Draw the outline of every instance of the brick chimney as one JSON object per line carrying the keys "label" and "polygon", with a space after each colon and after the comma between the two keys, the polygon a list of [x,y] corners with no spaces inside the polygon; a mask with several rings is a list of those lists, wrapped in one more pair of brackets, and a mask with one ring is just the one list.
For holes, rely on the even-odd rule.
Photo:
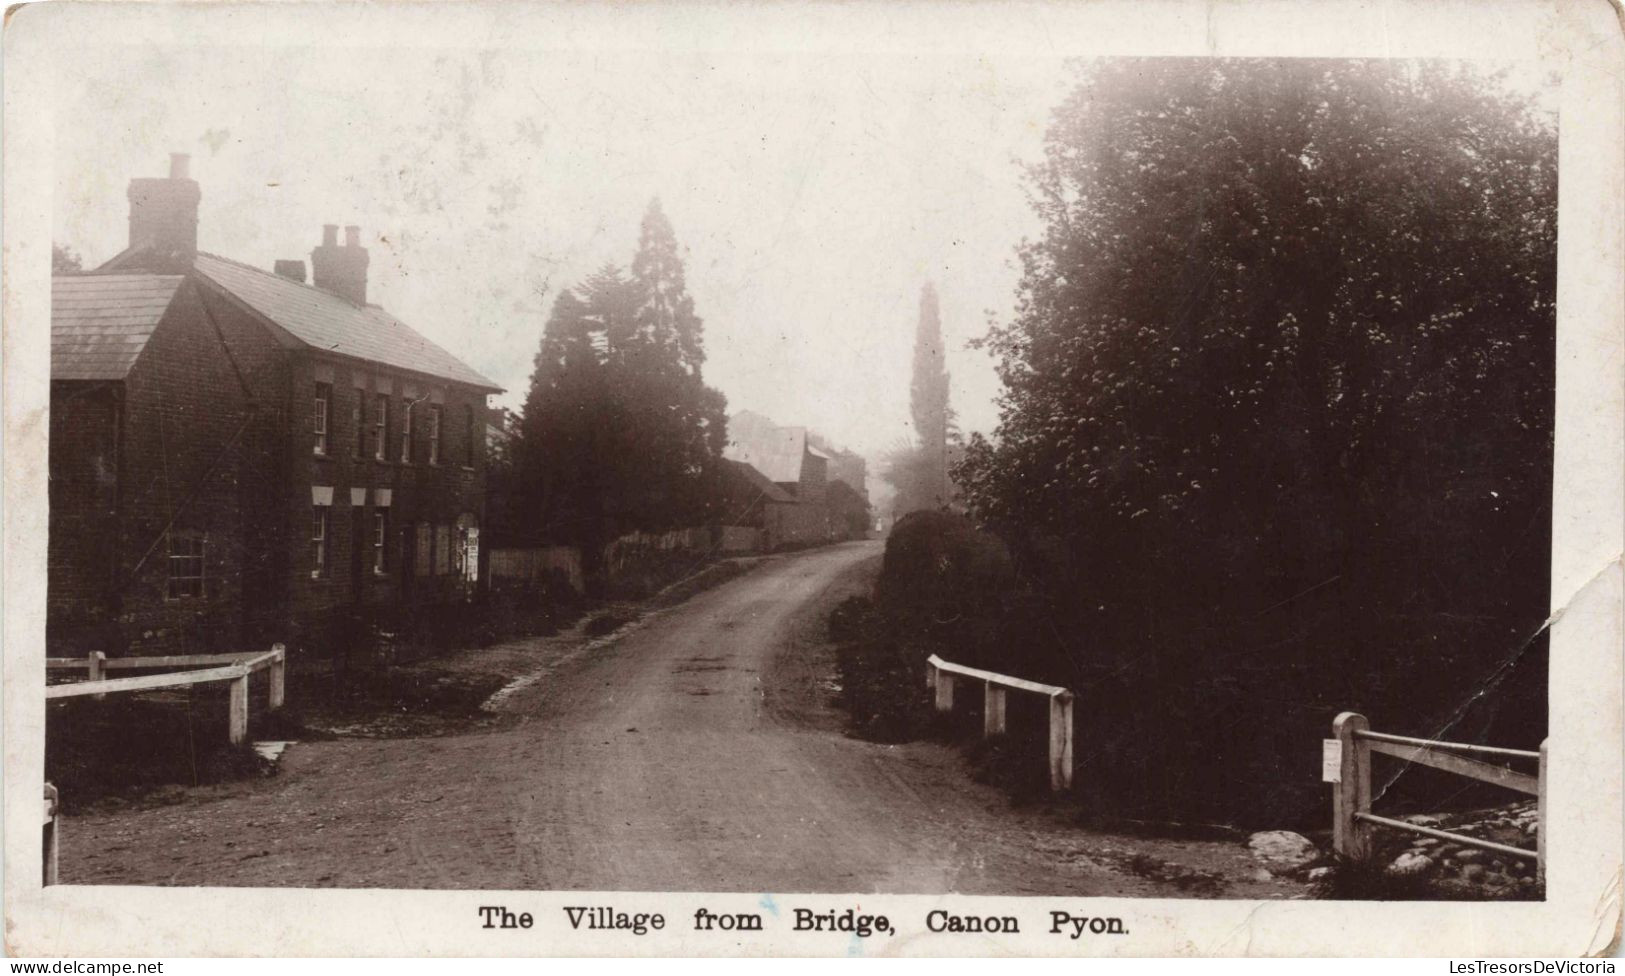
{"label": "brick chimney", "polygon": [[198,210],[201,194],[198,184],[189,177],[189,154],[171,153],[168,178],[136,178],[131,180],[127,193],[129,204],[129,247],[146,251],[141,262],[157,270],[185,271],[191,267],[197,251]]}
{"label": "brick chimney", "polygon": [[362,306],[366,305],[368,251],[360,245],[360,228],[354,225],[346,226],[346,243],[341,247],[337,240],[338,225],[324,225],[322,244],[313,249],[311,257],[312,282],[315,286]]}
{"label": "brick chimney", "polygon": [[285,260],[279,259],[274,262],[274,271],[276,275],[302,283],[306,282],[306,272],[304,260]]}

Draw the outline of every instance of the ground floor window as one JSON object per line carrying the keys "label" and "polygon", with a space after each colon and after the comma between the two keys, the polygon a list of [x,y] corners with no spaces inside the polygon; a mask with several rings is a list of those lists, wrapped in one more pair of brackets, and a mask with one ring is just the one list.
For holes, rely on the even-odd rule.
{"label": "ground floor window", "polygon": [[374,515],[372,548],[373,546],[373,571],[375,575],[385,575],[387,571],[387,555],[386,550],[388,510],[375,510]]}
{"label": "ground floor window", "polygon": [[450,572],[450,545],[451,535],[450,526],[446,524],[436,526],[434,570],[435,575],[445,575]]}
{"label": "ground floor window", "polygon": [[204,596],[204,561],[206,543],[204,535],[196,533],[172,533],[168,537],[169,552],[166,597],[172,599]]}
{"label": "ground floor window", "polygon": [[414,559],[414,576],[425,577],[430,575],[432,564],[432,528],[429,522],[418,522],[416,526],[416,533]]}
{"label": "ground floor window", "polygon": [[312,559],[311,578],[318,578],[326,575],[328,567],[329,511],[327,506],[313,506],[313,514],[311,536],[311,555]]}

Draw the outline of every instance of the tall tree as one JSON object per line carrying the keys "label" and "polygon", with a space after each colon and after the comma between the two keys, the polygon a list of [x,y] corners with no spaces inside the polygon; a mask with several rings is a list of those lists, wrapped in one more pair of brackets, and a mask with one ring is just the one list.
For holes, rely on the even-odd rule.
{"label": "tall tree", "polygon": [[[631,530],[658,531],[707,523],[720,496],[721,453],[726,441],[726,400],[700,380],[699,321],[684,290],[675,242],[653,233],[653,257],[640,248],[632,276],[609,264],[558,297],[544,329],[515,446],[515,478],[523,495],[534,500],[524,534],[534,541],[557,541],[579,546],[590,577],[605,543]],[[691,351],[683,352],[686,333]]]}
{"label": "tall tree", "polygon": [[671,350],[676,363],[687,373],[698,378],[705,358],[703,346],[703,322],[695,313],[693,298],[687,293],[685,271],[673,229],[657,197],[650,202],[641,224],[639,244],[630,269],[638,291],[637,327],[645,340],[662,351]]}
{"label": "tall tree", "polygon": [[915,437],[887,454],[883,474],[896,490],[895,513],[899,515],[915,510],[934,510],[948,507],[954,498],[950,475],[950,454],[953,437],[953,415],[949,401],[949,375],[947,371],[938,297],[934,284],[928,282],[922,287],[916,331],[912,370],[910,403]]}

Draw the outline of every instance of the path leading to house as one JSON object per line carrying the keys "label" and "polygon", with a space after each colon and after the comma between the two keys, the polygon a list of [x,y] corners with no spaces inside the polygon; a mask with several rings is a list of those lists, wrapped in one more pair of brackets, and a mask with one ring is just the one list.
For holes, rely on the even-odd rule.
{"label": "path leading to house", "polygon": [[1290,897],[1301,889],[1288,882],[1251,878],[1256,867],[1240,844],[1151,840],[1084,832],[1040,811],[1014,811],[1001,793],[970,781],[954,751],[928,743],[888,746],[848,738],[829,702],[830,650],[824,636],[829,609],[872,579],[878,543],[850,543],[766,561],[748,574],[651,616],[613,643],[536,662],[543,676],[502,699],[505,720],[492,729],[433,738],[342,740],[296,744],[283,758],[280,774],[264,781],[193,790],[178,804],[88,814],[66,822],[62,858],[63,882],[436,888],[1167,895]]}

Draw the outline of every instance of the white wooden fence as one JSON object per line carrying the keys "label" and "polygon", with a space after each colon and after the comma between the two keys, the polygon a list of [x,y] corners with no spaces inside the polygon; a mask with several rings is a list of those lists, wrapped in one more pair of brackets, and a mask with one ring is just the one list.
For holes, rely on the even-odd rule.
{"label": "white wooden fence", "polygon": [[984,689],[984,736],[1003,734],[1006,730],[1006,696],[1010,689],[1046,696],[1049,701],[1049,761],[1051,790],[1071,789],[1074,769],[1073,735],[1073,693],[1062,687],[1043,684],[948,662],[933,654],[927,661],[927,682],[935,692],[934,703],[937,711],[947,712],[953,709],[955,683],[961,679],[981,681]]}
{"label": "white wooden fence", "polygon": [[[240,745],[246,738],[249,713],[248,684],[250,674],[269,669],[269,710],[276,710],[283,705],[285,697],[286,649],[280,642],[265,652],[247,652],[212,655],[106,657],[103,652],[92,652],[85,658],[47,658],[47,668],[58,670],[85,670],[85,681],[46,686],[46,700],[90,695],[99,698],[111,693],[125,693],[222,681],[230,681],[229,741]],[[105,678],[108,670],[142,670],[197,667],[201,670],[187,670],[125,678]]]}
{"label": "white wooden fence", "polygon": [[[1415,738],[1371,731],[1367,719],[1356,712],[1339,713],[1333,724],[1334,739],[1327,742],[1323,776],[1333,782],[1333,846],[1339,854],[1356,860],[1370,856],[1370,829],[1376,827],[1401,830],[1536,863],[1536,880],[1545,880],[1547,825],[1547,744],[1543,741],[1538,752]],[[1371,754],[1385,755],[1537,797],[1538,830],[1535,850],[1524,849],[1371,814]],[[1471,758],[1462,753],[1538,762],[1538,771],[1534,775]]]}

